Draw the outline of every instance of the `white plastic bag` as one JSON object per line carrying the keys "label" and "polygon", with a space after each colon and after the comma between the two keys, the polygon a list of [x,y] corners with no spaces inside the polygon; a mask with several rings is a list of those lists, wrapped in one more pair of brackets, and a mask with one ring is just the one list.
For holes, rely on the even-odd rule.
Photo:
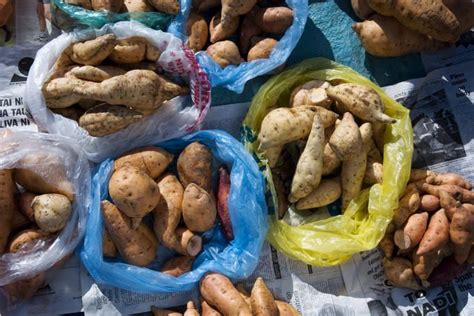
{"label": "white plastic bag", "polygon": [[[163,140],[179,137],[196,129],[205,117],[210,105],[210,83],[207,75],[198,64],[192,52],[182,44],[181,40],[171,34],[150,29],[137,22],[120,22],[113,25],[107,25],[99,30],[88,30],[64,34],[47,44],[39,50],[29,73],[26,90],[26,105],[33,118],[40,130],[71,137],[79,143],[89,159],[95,162],[99,162],[107,158],[115,156],[133,147],[137,147],[158,140]],[[145,38],[162,51],[161,55],[158,61],[160,67],[168,73],[179,76],[188,82],[191,92],[191,97],[177,97],[164,104],[152,114],[116,133],[102,137],[92,137],[74,121],[54,113],[47,108],[41,89],[44,83],[49,77],[55,62],[64,49],[74,42],[87,40],[107,33],[114,33],[119,39],[134,36],[140,36]]]}
{"label": "white plastic bag", "polygon": [[[90,189],[91,179],[89,162],[77,144],[72,140],[65,137],[50,134],[27,132],[16,132],[0,137],[0,169],[7,169],[22,168],[31,170],[45,178],[50,172],[55,173],[58,164],[50,164],[51,160],[58,161],[63,165],[66,179],[73,185],[74,197],[71,214],[65,226],[59,233],[56,238],[46,241],[36,242],[30,252],[14,253],[5,253],[0,256],[0,287],[18,280],[26,279],[49,269],[66,256],[72,253],[84,235],[87,217],[87,212],[90,202]],[[25,155],[38,154],[48,158],[35,163],[25,162]]]}

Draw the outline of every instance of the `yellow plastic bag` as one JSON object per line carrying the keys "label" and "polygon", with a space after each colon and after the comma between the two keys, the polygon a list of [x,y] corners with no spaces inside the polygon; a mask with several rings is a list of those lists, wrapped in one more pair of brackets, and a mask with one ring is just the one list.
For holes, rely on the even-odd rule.
{"label": "yellow plastic bag", "polygon": [[275,76],[263,85],[253,99],[242,129],[242,140],[247,148],[255,157],[268,182],[269,207],[276,206],[277,201],[270,168],[266,160],[258,151],[257,137],[262,120],[270,107],[289,104],[290,92],[297,86],[305,82],[316,79],[329,81],[338,80],[366,85],[376,90],[383,99],[386,114],[397,119],[397,123],[387,126],[384,138],[383,185],[377,184],[363,191],[356,199],[352,201],[344,214],[321,220],[305,221],[301,226],[292,226],[274,216],[269,216],[270,224],[267,239],[277,249],[292,258],[317,266],[329,266],[343,263],[355,253],[375,248],[383,236],[386,228],[392,218],[394,209],[398,207],[399,198],[407,184],[410,172],[413,149],[413,133],[408,109],[387,96],[377,85],[347,67],[323,58],[315,58],[306,60]]}

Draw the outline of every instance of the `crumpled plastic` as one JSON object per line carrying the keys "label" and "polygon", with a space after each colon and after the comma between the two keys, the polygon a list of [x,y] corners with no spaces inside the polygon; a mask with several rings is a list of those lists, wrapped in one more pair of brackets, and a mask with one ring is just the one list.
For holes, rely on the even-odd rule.
{"label": "crumpled plastic", "polygon": [[156,271],[173,253],[161,245],[155,262],[144,268],[128,264],[119,259],[104,259],[102,253],[103,218],[100,206],[100,202],[108,197],[108,182],[112,172],[114,160],[108,159],[99,165],[93,177],[92,190],[92,202],[89,211],[89,219],[84,241],[79,250],[82,262],[96,282],[136,292],[149,293],[170,293],[188,291],[195,287],[204,274],[211,271],[217,272],[236,279],[243,279],[249,277],[256,267],[268,227],[266,216],[267,207],[263,193],[264,180],[255,162],[239,142],[223,131],[208,130],[198,132],[176,139],[156,144],[174,154],[176,158],[187,145],[195,141],[199,141],[210,149],[216,162],[214,170],[221,162],[229,166],[231,186],[228,204],[235,239],[228,243],[218,225],[203,234],[203,251],[197,256],[191,271],[176,277]]}
{"label": "crumpled plastic", "polygon": [[[303,33],[308,15],[308,0],[286,0],[288,7],[292,9],[294,14],[294,20],[292,25],[278,42],[268,59],[262,59],[249,62],[242,62],[239,66],[233,65],[222,68],[215,62],[203,51],[197,53],[197,58],[199,62],[209,75],[213,87],[221,86],[241,94],[245,86],[246,82],[256,77],[269,73],[273,70],[284,64],[295,47]],[[191,10],[192,2],[191,0],[182,1],[182,14],[178,16],[169,29],[170,32],[185,40],[187,39],[186,32],[186,22]]]}
{"label": "crumpled plastic", "polygon": [[269,215],[269,231],[266,239],[277,249],[290,257],[315,266],[331,266],[341,264],[348,260],[353,254],[375,248],[383,236],[396,208],[400,197],[408,181],[411,168],[411,160],[413,152],[413,133],[408,109],[387,96],[377,85],[349,68],[324,58],[315,58],[306,60],[273,77],[263,85],[253,99],[242,128],[241,138],[246,148],[254,155],[267,180],[267,192],[270,208],[276,210],[277,199],[270,169],[265,158],[258,151],[257,137],[261,123],[269,108],[277,104],[288,104],[292,89],[307,81],[316,79],[329,81],[338,80],[366,85],[376,90],[383,100],[386,114],[397,119],[397,123],[387,126],[385,134],[383,184],[377,184],[361,192],[359,196],[351,202],[344,214],[321,220],[307,220],[298,226],[291,226],[283,220],[278,220],[274,214]]}

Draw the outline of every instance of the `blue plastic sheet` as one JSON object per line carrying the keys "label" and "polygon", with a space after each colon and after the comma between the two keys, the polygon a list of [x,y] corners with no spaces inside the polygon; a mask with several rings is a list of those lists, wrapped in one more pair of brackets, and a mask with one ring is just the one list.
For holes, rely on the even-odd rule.
{"label": "blue plastic sheet", "polygon": [[[237,66],[232,65],[222,68],[216,63],[203,51],[197,53],[197,57],[199,62],[209,75],[213,87],[220,86],[227,88],[238,93],[242,93],[246,82],[256,77],[269,73],[273,70],[284,64],[297,44],[303,32],[308,14],[308,0],[286,0],[288,7],[292,9],[294,13],[294,20],[292,25],[286,32],[272,51],[270,58],[266,59],[257,60],[250,62],[244,62]],[[191,0],[186,0],[182,2],[183,8],[182,15],[178,16],[170,27],[169,31],[182,39],[186,39],[185,31],[187,18],[191,10]]]}
{"label": "blue plastic sheet", "polygon": [[176,278],[156,271],[163,262],[171,256],[171,252],[163,247],[158,251],[157,260],[146,268],[130,265],[119,259],[104,259],[102,255],[102,241],[103,219],[99,201],[108,198],[108,183],[113,166],[113,160],[106,160],[98,166],[93,178],[92,189],[93,196],[84,240],[79,250],[82,262],[96,282],[137,292],[150,293],[167,293],[187,291],[195,287],[206,272],[212,271],[221,273],[235,279],[243,279],[249,277],[256,267],[261,249],[267,230],[267,208],[263,192],[264,180],[253,158],[248,154],[240,143],[225,132],[213,130],[207,130],[194,133],[185,137],[157,144],[172,153],[177,157],[185,146],[195,141],[199,141],[210,149],[214,157],[214,171],[220,163],[226,163],[231,173],[231,188],[228,203],[235,238],[229,244],[225,239],[218,224],[211,230],[203,234],[203,250],[196,259],[191,271]]}

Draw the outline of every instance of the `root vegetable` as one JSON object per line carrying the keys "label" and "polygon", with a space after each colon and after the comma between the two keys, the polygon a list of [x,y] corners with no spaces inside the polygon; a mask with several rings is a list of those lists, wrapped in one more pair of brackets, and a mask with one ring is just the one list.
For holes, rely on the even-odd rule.
{"label": "root vegetable", "polygon": [[455,198],[455,199],[460,201],[464,203],[474,203],[474,192],[467,190],[455,185],[447,184],[437,186],[431,185],[427,183],[417,183],[418,187],[423,191],[429,194],[434,195],[440,197],[440,191],[445,191]]}
{"label": "root vegetable", "polygon": [[150,43],[148,42],[147,41],[146,50],[146,59],[149,61],[155,62],[156,63],[159,59],[161,55],[161,51],[156,47]]}
{"label": "root vegetable", "polygon": [[292,25],[293,21],[293,11],[286,7],[279,7],[259,8],[257,7],[256,9],[251,11],[250,15],[256,25],[262,30],[267,33],[282,34]]}
{"label": "root vegetable", "polygon": [[376,147],[379,151],[379,153],[383,154],[384,150],[384,136],[386,127],[386,123],[375,122],[371,122],[372,127],[373,131],[373,135]]}
{"label": "root vegetable", "polygon": [[176,231],[176,237],[178,241],[178,246],[174,248],[178,253],[183,254],[189,256],[197,256],[202,248],[202,239],[200,236],[196,235],[188,229],[180,227]]}
{"label": "root vegetable", "polygon": [[71,203],[67,197],[61,194],[52,193],[50,194],[37,195],[32,202],[32,207],[34,212],[35,221],[42,231],[53,233],[63,229],[70,216],[72,209]]}
{"label": "root vegetable", "polygon": [[161,12],[173,15],[177,15],[179,13],[180,9],[180,4],[179,0],[148,0],[149,3],[157,10]]}
{"label": "root vegetable", "polygon": [[187,187],[190,183],[194,183],[208,192],[211,193],[212,169],[211,170],[212,162],[212,155],[209,149],[204,145],[198,142],[193,142],[184,149],[179,156],[177,162],[177,167],[179,178],[183,186]]}
{"label": "root vegetable", "polygon": [[402,250],[410,249],[418,245],[422,239],[425,232],[427,228],[429,216],[427,212],[412,214],[403,228],[396,231],[394,237],[395,244]]}
{"label": "root vegetable", "polygon": [[421,289],[417,282],[413,271],[411,262],[408,260],[400,257],[396,257],[392,259],[384,258],[383,263],[385,275],[386,277],[393,285],[406,288],[415,289]]}
{"label": "root vegetable", "polygon": [[433,271],[442,261],[445,257],[450,255],[451,252],[448,245],[445,245],[443,248],[437,251],[428,253],[424,255],[419,256],[414,252],[412,256],[413,265],[413,269],[415,273],[421,280],[424,286],[429,286],[429,282],[427,281]]}
{"label": "root vegetable", "polygon": [[434,51],[449,46],[444,42],[438,41],[408,28],[394,18],[386,17],[377,14],[373,14],[367,21],[356,23],[351,27],[357,34],[364,48],[369,54],[380,57],[394,57],[428,51]]}
{"label": "root vegetable", "polygon": [[359,129],[353,117],[349,112],[345,112],[343,117],[340,123],[336,127],[334,131],[329,140],[329,144],[336,155],[340,160],[351,160],[355,156],[360,155],[362,152],[366,156],[362,139]]}
{"label": "root vegetable", "polygon": [[118,13],[122,7],[124,1],[120,0],[91,0],[92,9],[96,11],[103,10],[105,10],[113,12]]}
{"label": "root vegetable", "polygon": [[330,86],[327,90],[328,96],[340,103],[350,112],[359,118],[368,122],[395,123],[396,120],[383,113],[384,109],[384,106],[381,98],[376,91],[369,87],[364,85],[349,83],[345,83],[335,86]]}
{"label": "root vegetable", "polygon": [[384,254],[385,257],[390,259],[391,258],[392,258],[395,247],[393,240],[394,240],[394,228],[393,224],[390,224],[386,231],[384,236],[381,241],[380,240],[379,246]]}
{"label": "root vegetable", "polygon": [[239,27],[240,22],[240,18],[236,17],[230,18],[228,23],[224,26],[221,22],[221,17],[219,12],[211,20],[209,26],[210,38],[210,42],[213,43],[227,39],[235,33]]}
{"label": "root vegetable", "polygon": [[323,166],[322,175],[325,176],[331,174],[337,169],[341,166],[341,161],[334,152],[329,144],[330,143],[326,143],[324,147],[323,156]]}
{"label": "root vegetable", "polygon": [[442,185],[446,184],[451,185],[455,185],[467,190],[471,190],[472,189],[472,185],[466,179],[459,175],[452,173],[447,173],[443,174],[432,174],[426,177],[426,183],[434,185]]}
{"label": "root vegetable", "polygon": [[12,169],[4,169],[0,171],[0,232],[1,230],[0,239],[0,255],[3,253],[8,241],[8,238],[12,228],[11,225],[15,208],[15,199],[14,195],[16,190],[16,187],[13,178]]}
{"label": "root vegetable", "polygon": [[194,12],[191,12],[186,25],[186,32],[188,36],[187,45],[195,52],[202,50],[205,46],[207,42],[208,38],[208,26],[207,22],[202,15]]}
{"label": "root vegetable", "polygon": [[440,201],[438,197],[437,196],[426,194],[428,195],[424,195],[421,197],[420,208],[418,208],[422,211],[432,212],[436,211],[440,209]]}
{"label": "root vegetable", "polygon": [[187,308],[184,314],[184,316],[200,316],[200,314],[197,310],[192,301],[189,301],[187,304]]}
{"label": "root vegetable", "polygon": [[13,216],[11,222],[11,232],[15,232],[26,227],[31,225],[33,223],[29,219],[16,209],[14,209]]}
{"label": "root vegetable", "polygon": [[101,82],[105,80],[118,75],[122,75],[126,73],[126,70],[118,67],[112,66],[92,66],[88,65],[86,66],[78,66],[74,67],[65,74],[65,77],[70,77],[85,80],[97,82]]}
{"label": "root vegetable", "polygon": [[183,316],[183,314],[170,310],[161,309],[157,307],[153,306],[152,305],[151,310],[154,316]]}
{"label": "root vegetable", "polygon": [[93,66],[101,64],[112,52],[117,42],[116,38],[114,34],[105,34],[94,39],[76,43],[72,44],[70,48],[66,52],[70,57],[72,61],[78,64],[87,65],[93,65]]}
{"label": "root vegetable", "polygon": [[212,60],[213,59],[222,69],[230,65],[237,65],[241,63],[242,59],[239,50],[237,46],[234,42],[227,40],[221,41],[208,46],[206,52]]}
{"label": "root vegetable", "polygon": [[234,17],[238,17],[238,16],[246,14],[251,11],[256,4],[257,0],[221,0],[222,9],[221,10],[221,18],[223,26],[226,27]]}
{"label": "root vegetable", "polygon": [[102,104],[86,111],[79,119],[79,125],[83,128],[92,136],[97,137],[101,137],[109,135],[119,131],[134,123],[138,122],[143,118],[143,114],[123,106],[115,105]]}
{"label": "root vegetable", "polygon": [[450,228],[448,219],[446,216],[444,209],[439,209],[431,218],[427,229],[422,239],[416,252],[417,255],[423,255],[441,249],[449,240],[449,232]]}
{"label": "root vegetable", "polygon": [[139,226],[143,218],[155,208],[160,200],[160,191],[156,183],[143,171],[129,164],[128,164],[117,170],[114,171],[109,181],[109,193],[111,198],[115,205],[131,219],[134,228]]}
{"label": "root vegetable", "polygon": [[202,316],[221,316],[223,315],[209,305],[206,301],[202,301],[201,305],[202,309]]}
{"label": "root vegetable", "polygon": [[442,0],[420,0],[415,2],[404,0],[387,1],[381,0],[367,0],[368,5],[380,14],[386,16],[393,16],[404,25],[413,30],[429,36],[440,41],[451,42],[455,42],[458,38],[456,31],[459,25],[455,15],[444,5]]}
{"label": "root vegetable", "polygon": [[278,308],[276,304],[272,294],[266,285],[261,277],[258,277],[255,282],[251,294],[251,301],[252,313],[257,316],[278,316],[279,314]]}
{"label": "root vegetable", "polygon": [[453,253],[455,260],[458,264],[463,264],[468,259],[470,250],[474,239],[474,217],[469,210],[465,208],[457,201],[456,208],[454,213],[450,224],[449,233],[452,246]]}
{"label": "root vegetable", "polygon": [[183,195],[182,208],[182,213],[184,222],[187,228],[194,232],[204,232],[210,229],[214,226],[217,211],[215,202],[213,197],[206,191],[194,183],[190,183],[186,188]]}
{"label": "root vegetable", "polygon": [[132,227],[132,220],[120,211],[116,206],[108,201],[102,201],[101,205],[106,228],[119,252],[125,261],[130,264],[142,267],[148,266],[155,258],[158,247],[158,243],[153,233],[147,225],[142,223],[136,228]]}
{"label": "root vegetable", "polygon": [[268,165],[272,168],[274,168],[277,164],[280,157],[282,150],[283,152],[284,146],[282,145],[278,145],[280,146],[271,147],[266,149],[264,155],[265,157],[268,161]]}
{"label": "root vegetable", "polygon": [[115,160],[114,165],[114,170],[118,170],[127,164],[129,164],[141,170],[147,174],[150,178],[156,179],[165,171],[173,160],[173,155],[161,148],[152,146],[148,146],[130,151],[122,155],[122,156]]}
{"label": "root vegetable", "polygon": [[246,16],[243,20],[240,30],[240,36],[239,43],[240,51],[244,54],[248,53],[251,41],[252,38],[261,34],[262,34],[262,30],[254,23],[250,16]]}
{"label": "root vegetable", "polygon": [[118,41],[109,57],[113,62],[120,64],[128,64],[139,63],[145,60],[146,54],[146,48],[147,42],[145,38],[135,36],[119,40]]}
{"label": "root vegetable", "polygon": [[220,5],[220,0],[192,0],[192,7],[200,12],[209,10],[210,9],[216,7]]}
{"label": "root vegetable", "polygon": [[165,264],[161,267],[160,272],[171,275],[177,277],[185,273],[190,271],[195,258],[190,256],[180,256],[178,257],[173,257],[167,261],[166,260]]}
{"label": "root vegetable", "polygon": [[228,199],[230,191],[230,176],[226,166],[223,165],[218,168],[218,178],[217,201],[217,210],[218,214],[224,234],[224,235],[229,242],[234,239],[233,229],[228,206]]}
{"label": "root vegetable", "polygon": [[285,302],[281,301],[275,300],[279,313],[280,316],[300,316],[300,313],[291,305]]}
{"label": "root vegetable", "polygon": [[20,232],[13,237],[8,248],[8,252],[12,253],[23,252],[29,252],[34,246],[38,240],[44,240],[48,238],[50,234],[41,230],[37,229],[27,229]]}
{"label": "root vegetable", "polygon": [[200,292],[206,302],[215,307],[224,315],[230,315],[251,316],[252,313],[249,307],[238,291],[234,287],[231,281],[225,276],[215,273],[210,273],[205,275],[200,282]]}
{"label": "root vegetable", "polygon": [[300,210],[307,209],[317,208],[325,206],[330,204],[336,201],[341,195],[341,182],[339,177],[328,179],[323,179],[318,187],[307,196],[299,200],[296,205],[296,208]]}
{"label": "root vegetable", "polygon": [[103,256],[108,257],[116,257],[117,255],[117,249],[107,229],[104,228],[103,233]]}
{"label": "root vegetable", "polygon": [[421,201],[420,194],[416,191],[410,191],[405,193],[405,194],[400,200],[399,207],[395,211],[393,221],[396,227],[400,227],[404,224],[411,214],[415,213],[419,208]]}
{"label": "root vegetable", "polygon": [[270,38],[267,38],[262,40],[257,43],[249,50],[247,59],[249,62],[254,60],[263,59],[268,59],[272,53],[273,49],[278,42],[274,39]]}
{"label": "root vegetable", "polygon": [[474,15],[474,3],[469,1],[447,0],[443,0],[444,5],[452,12],[453,12],[457,19],[459,23],[459,25],[456,31],[457,34],[462,34],[468,32],[474,25],[474,21],[472,18]]}
{"label": "root vegetable", "polygon": [[409,182],[418,182],[422,181],[424,182],[428,176],[430,176],[434,174],[433,172],[429,170],[419,169],[412,169],[410,175]]}
{"label": "root vegetable", "polygon": [[293,107],[305,105],[309,105],[320,106],[325,108],[329,108],[333,101],[328,97],[326,90],[330,85],[327,81],[317,80],[311,80],[295,88],[292,92],[290,99],[290,106]]}
{"label": "root vegetable", "polygon": [[147,0],[124,0],[123,2],[123,6],[122,11],[129,12],[129,13],[140,12],[146,12],[153,11],[153,8]]}
{"label": "root vegetable", "polygon": [[371,185],[378,183],[382,183],[383,181],[383,165],[380,163],[368,157],[367,161],[367,165],[363,181],[363,183]]}
{"label": "root vegetable", "polygon": [[364,20],[368,18],[373,14],[376,12],[367,4],[367,0],[351,0],[351,5],[353,10],[356,15],[360,20]]}
{"label": "root vegetable", "polygon": [[289,201],[293,203],[304,197],[308,196],[312,191],[318,187],[321,179],[323,158],[324,142],[325,139],[324,134],[324,130],[321,119],[318,113],[315,113],[310,134],[304,150],[299,158],[298,162],[291,186],[291,192],[289,196]]}
{"label": "root vegetable", "polygon": [[352,158],[342,162],[341,178],[342,194],[342,209],[344,210],[348,207],[350,202],[359,195],[360,191],[361,191],[367,164],[367,154],[362,150]]}

